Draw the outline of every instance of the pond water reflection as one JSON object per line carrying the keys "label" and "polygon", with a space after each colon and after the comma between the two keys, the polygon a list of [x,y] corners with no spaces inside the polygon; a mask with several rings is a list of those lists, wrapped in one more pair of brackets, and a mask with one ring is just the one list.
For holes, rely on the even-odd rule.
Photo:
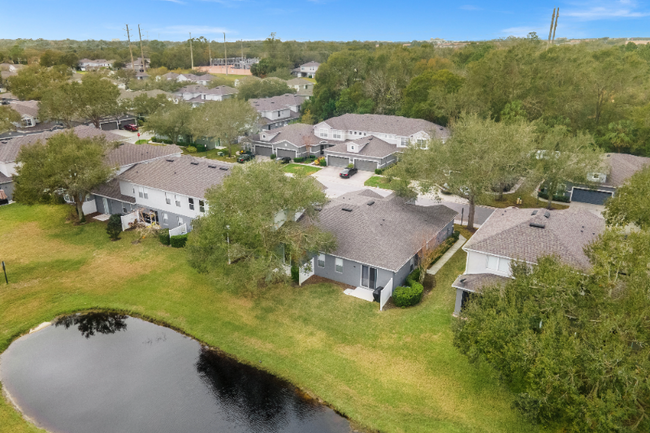
{"label": "pond water reflection", "polygon": [[64,317],[51,326],[16,340],[0,357],[0,380],[21,410],[41,427],[56,433],[97,432],[252,432],[312,432],[317,433],[350,432],[349,422],[329,408],[303,395],[290,384],[271,375],[222,355],[173,330],[131,317],[106,313],[89,313]]}

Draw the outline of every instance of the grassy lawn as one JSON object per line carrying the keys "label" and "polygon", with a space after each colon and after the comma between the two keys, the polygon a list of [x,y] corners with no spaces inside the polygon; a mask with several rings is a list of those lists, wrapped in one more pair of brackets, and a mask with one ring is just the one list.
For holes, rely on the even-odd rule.
{"label": "grassy lawn", "polygon": [[227,74],[229,75],[217,73],[214,73],[210,75],[213,75],[223,79],[229,82],[228,86],[234,87],[234,84],[235,80],[245,78],[252,77],[249,75],[239,75]]}
{"label": "grassy lawn", "polygon": [[[547,201],[543,200],[538,200],[532,196],[532,189],[525,189],[521,188],[516,192],[512,194],[503,195],[503,199],[499,200],[497,195],[484,196],[479,204],[499,208],[504,208],[512,206],[523,208],[547,207]],[[570,206],[554,203],[552,205],[552,209],[566,209]],[[523,204],[517,204],[517,199],[521,198]]]}
{"label": "grassy lawn", "polygon": [[196,157],[202,157],[210,159],[217,160],[225,162],[234,163],[237,161],[235,156],[230,157],[226,156],[219,156],[218,153],[223,151],[226,155],[228,152],[220,149],[212,149],[205,152],[197,152],[191,153],[187,152],[186,148],[183,148],[183,155],[190,155]]}
{"label": "grassy lawn", "polygon": [[284,171],[290,173],[301,173],[305,174],[310,175],[317,172],[321,170],[320,167],[304,165],[300,164],[291,163],[284,166]]}
{"label": "grassy lawn", "polygon": [[[135,233],[123,233],[120,242],[110,242],[105,232],[105,224],[96,222],[75,226],[65,221],[71,210],[68,206],[25,206],[14,204],[0,208],[0,259],[7,263],[10,286],[0,285],[0,351],[4,351],[15,337],[58,315],[94,308],[117,310],[167,323],[246,362],[265,369],[316,395],[353,420],[356,426],[386,432],[539,432],[537,428],[526,423],[510,408],[514,396],[502,386],[487,368],[472,365],[453,347],[451,326],[455,295],[449,284],[464,270],[465,254],[461,249],[437,275],[438,286],[417,307],[379,312],[378,305],[342,295],[340,288],[327,283],[300,287],[284,285],[258,289],[244,281],[235,280],[229,268],[210,276],[197,274],[187,263],[184,251],[163,246],[154,238],[135,243]],[[38,431],[22,419],[4,399],[0,397],[0,432],[22,433]]]}
{"label": "grassy lawn", "polygon": [[365,186],[382,188],[391,190],[395,189],[391,183],[388,177],[376,176],[371,176],[364,184]]}

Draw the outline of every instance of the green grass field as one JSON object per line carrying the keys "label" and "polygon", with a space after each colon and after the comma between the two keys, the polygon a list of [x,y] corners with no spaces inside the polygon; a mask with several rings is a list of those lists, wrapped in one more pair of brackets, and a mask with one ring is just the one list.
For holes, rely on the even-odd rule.
{"label": "green grass field", "polygon": [[[13,339],[32,328],[61,314],[90,309],[110,309],[150,318],[175,327],[246,362],[265,369],[318,396],[351,419],[356,427],[384,432],[535,432],[540,430],[524,422],[510,407],[514,396],[500,384],[488,368],[472,365],[453,347],[450,327],[455,295],[449,284],[464,270],[465,254],[460,250],[437,276],[437,286],[417,307],[379,312],[378,305],[344,295],[339,287],[329,284],[296,287],[282,284],[261,289],[245,281],[236,280],[228,268],[209,276],[197,274],[188,264],[183,250],[163,246],[154,238],[135,243],[136,233],[126,232],[118,242],[109,242],[104,223],[92,222],[78,227],[66,221],[72,208],[65,206],[25,206],[13,204],[0,208],[0,260],[6,261],[10,285],[0,285],[0,351],[5,350]],[[0,432],[22,433],[37,431],[0,397]]]}
{"label": "green grass field", "polygon": [[300,164],[291,163],[284,166],[284,171],[288,173],[301,173],[305,174],[310,175],[317,172],[322,169],[319,167]]}
{"label": "green grass field", "polygon": [[393,190],[394,188],[390,181],[388,177],[376,176],[371,176],[364,184],[365,186],[382,188],[385,189]]}

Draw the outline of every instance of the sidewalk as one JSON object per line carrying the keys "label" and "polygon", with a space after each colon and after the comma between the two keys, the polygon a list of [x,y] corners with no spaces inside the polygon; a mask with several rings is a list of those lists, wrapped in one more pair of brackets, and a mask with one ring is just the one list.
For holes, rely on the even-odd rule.
{"label": "sidewalk", "polygon": [[427,274],[434,275],[439,271],[464,244],[468,240],[461,235],[460,234],[458,241],[434,264],[431,268],[427,270]]}

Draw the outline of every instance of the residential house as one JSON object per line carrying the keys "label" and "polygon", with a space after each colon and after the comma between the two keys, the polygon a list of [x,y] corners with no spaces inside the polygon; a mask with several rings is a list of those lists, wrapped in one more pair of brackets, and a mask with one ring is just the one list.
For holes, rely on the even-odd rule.
{"label": "residential house", "polygon": [[124,213],[134,210],[141,210],[144,216],[151,215],[151,220],[155,220],[164,228],[173,228],[185,225],[190,231],[192,220],[206,213],[208,209],[204,194],[208,188],[221,183],[230,172],[232,165],[218,161],[188,156],[173,156],[146,163],[135,165],[115,178],[119,185],[119,190],[116,183],[108,185],[105,194],[112,196],[111,211],[115,212],[112,206],[116,206]]}
{"label": "residential house", "polygon": [[333,199],[323,207],[315,224],[323,230],[332,233],[337,241],[336,250],[331,253],[322,253],[313,258],[312,270],[315,275],[352,286],[373,290],[379,287],[395,287],[403,285],[409,273],[413,271],[418,264],[418,254],[424,247],[434,248],[453,234],[453,225],[457,212],[443,205],[425,207],[409,203],[394,194],[384,197],[368,189],[350,193]]}
{"label": "residential house", "polygon": [[180,157],[182,153],[182,149],[176,145],[160,146],[146,144],[140,145],[125,143],[110,151],[106,156],[105,161],[108,166],[117,168],[113,178],[106,183],[95,188],[89,199],[84,205],[84,213],[99,212],[105,214],[124,214],[132,212],[136,207],[135,198],[122,195],[120,191],[118,176],[135,166],[154,162],[165,158]]}
{"label": "residential house", "polygon": [[458,315],[471,295],[480,294],[483,288],[506,283],[512,276],[511,267],[514,261],[535,266],[539,258],[552,255],[557,257],[561,262],[574,267],[579,271],[587,271],[591,265],[583,249],[597,238],[605,229],[605,223],[603,219],[585,210],[570,210],[549,211],[545,209],[528,209],[509,208],[496,210],[462,248],[467,254],[465,273],[457,278],[452,286],[456,291],[456,301],[454,314]]}
{"label": "residential house", "polygon": [[0,204],[5,204],[9,202],[13,196],[13,191],[14,187],[12,178],[0,172]]}
{"label": "residential house", "polygon": [[[255,153],[261,155],[279,154],[277,148],[282,147],[284,156],[292,156],[292,151],[298,158],[309,154],[324,155],[329,166],[346,167],[351,164],[361,170],[371,171],[387,167],[395,162],[400,151],[410,145],[424,146],[433,138],[445,140],[449,135],[448,129],[424,120],[405,118],[401,116],[345,114],[345,115],[329,119],[313,126],[287,127],[277,130],[262,130],[259,135],[253,138],[253,148]],[[304,146],[310,146],[309,150]]]}
{"label": "residential house", "polygon": [[88,71],[95,70],[103,68],[111,68],[114,62],[113,60],[99,59],[92,60],[86,58],[79,60],[78,65],[79,70],[84,71]]}
{"label": "residential house", "polygon": [[140,96],[145,95],[151,98],[155,98],[159,95],[165,95],[168,101],[177,102],[177,100],[173,94],[162,90],[156,89],[145,91],[140,91],[122,90],[120,93],[119,100],[132,100]]}
{"label": "residential house", "polygon": [[39,112],[39,101],[12,101],[9,106],[21,115],[21,123],[14,125],[19,128],[31,128],[36,126],[40,121],[38,116]]}
{"label": "residential house", "polygon": [[224,85],[213,88],[208,88],[201,85],[190,85],[182,88],[173,94],[179,100],[183,100],[190,103],[195,107],[208,101],[221,101],[235,97],[238,92],[236,89]]}
{"label": "residential house", "polygon": [[300,109],[306,98],[295,94],[285,94],[283,95],[266,98],[250,99],[249,103],[257,110],[260,115],[260,130],[270,130],[288,125],[292,121],[300,119]]}
{"label": "residential house", "polygon": [[135,79],[140,81],[145,80],[149,78],[149,76],[146,72],[142,71],[143,72],[137,72],[135,76]]}
{"label": "residential house", "polygon": [[182,83],[187,82],[188,84],[192,83],[203,86],[207,86],[215,77],[209,74],[202,75],[186,74],[181,74],[176,77],[176,81]]}
{"label": "residential house", "polygon": [[314,78],[317,70],[320,65],[318,62],[312,61],[299,66],[299,67],[292,70],[292,74],[299,78],[302,77]]}
{"label": "residential house", "polygon": [[[0,139],[0,172],[3,176],[3,181],[2,188],[11,200],[11,195],[13,188],[11,179],[16,173],[16,159],[22,147],[34,144],[39,141],[45,141],[55,134],[62,132],[59,130],[55,131],[48,131],[39,133]],[[73,128],[75,134],[81,138],[89,138],[99,136],[104,136],[110,142],[117,142],[122,140],[122,137],[97,129],[92,126],[83,125]]]}
{"label": "residential house", "polygon": [[288,80],[287,83],[288,86],[296,90],[298,95],[302,96],[306,96],[308,98],[312,96],[313,94],[314,83],[310,81],[306,80],[302,78],[293,78],[295,79]]}
{"label": "residential house", "polygon": [[142,57],[139,57],[132,62],[128,61],[125,62],[125,69],[132,69],[136,71],[137,72],[144,72],[147,70],[146,69],[150,67],[150,59],[148,58],[144,58],[144,62]]}
{"label": "residential house", "polygon": [[646,167],[650,167],[650,158],[618,153],[608,153],[604,155],[603,168],[602,172],[598,173],[593,173],[588,176],[592,186],[573,184],[567,183],[566,193],[569,199],[573,202],[580,202],[600,205],[604,205],[607,200],[615,195],[617,189],[623,185],[633,174]]}
{"label": "residential house", "polygon": [[156,77],[156,81],[162,81],[160,80],[167,81],[177,81],[177,79],[179,76],[179,74],[173,72],[169,72],[167,73]]}

